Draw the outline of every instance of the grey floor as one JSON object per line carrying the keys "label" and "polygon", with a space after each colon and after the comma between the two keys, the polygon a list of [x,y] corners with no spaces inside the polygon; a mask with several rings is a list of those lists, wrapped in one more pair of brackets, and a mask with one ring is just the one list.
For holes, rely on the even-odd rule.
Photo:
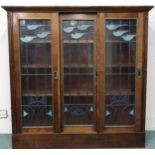
{"label": "grey floor", "polygon": [[155,131],[147,131],[146,134],[146,139],[145,148],[150,149],[155,149]]}
{"label": "grey floor", "polygon": [[[12,137],[11,139],[12,135],[10,134],[0,134],[0,149],[11,149],[12,147]],[[148,149],[155,149],[155,131],[147,131],[146,134],[146,141],[145,148]]]}
{"label": "grey floor", "polygon": [[10,134],[0,134],[0,149],[11,149],[12,147],[12,135]]}

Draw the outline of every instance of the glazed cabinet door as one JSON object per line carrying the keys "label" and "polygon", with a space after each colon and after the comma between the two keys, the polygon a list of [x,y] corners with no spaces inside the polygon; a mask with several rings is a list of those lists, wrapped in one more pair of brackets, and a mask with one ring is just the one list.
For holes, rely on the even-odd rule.
{"label": "glazed cabinet door", "polygon": [[143,25],[144,27],[143,18],[143,14],[139,13],[106,13],[101,15],[103,30],[103,40],[104,44],[103,50],[104,70],[103,68],[104,74],[104,105],[103,109],[104,117],[103,119],[105,131],[111,130],[116,131],[127,131],[127,129],[134,131],[141,131],[142,123],[141,125],[142,113],[142,105],[143,107],[142,98],[142,76],[143,51],[142,47],[143,39]]}
{"label": "glazed cabinet door", "polygon": [[57,80],[58,82],[57,57],[54,53],[56,45],[53,43],[56,42],[56,25],[54,28],[53,23],[57,21],[56,15],[51,13],[41,13],[43,14],[35,13],[15,13],[13,17],[13,21],[14,27],[13,26],[14,40],[14,53],[15,75],[14,81],[16,84],[16,102],[14,103],[16,108],[16,120],[18,125],[16,127],[16,132],[39,129],[43,131],[45,127],[47,131],[52,131],[53,128],[57,128],[57,124],[56,119],[57,118],[56,107],[58,103],[57,96],[58,87]]}
{"label": "glazed cabinet door", "polygon": [[96,76],[96,62],[95,58],[96,52],[96,15],[90,14],[65,14],[61,16],[61,50],[62,86],[62,117],[63,121],[64,131],[82,131],[86,129],[88,131],[94,129],[96,117]]}

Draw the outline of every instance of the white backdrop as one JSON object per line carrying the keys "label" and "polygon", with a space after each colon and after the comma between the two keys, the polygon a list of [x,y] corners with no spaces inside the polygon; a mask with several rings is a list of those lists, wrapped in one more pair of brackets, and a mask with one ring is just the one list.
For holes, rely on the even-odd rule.
{"label": "white backdrop", "polygon": [[[0,119],[0,133],[12,133],[11,123],[11,110],[10,91],[10,87],[9,66],[9,61],[8,40],[7,18],[7,16],[6,12],[1,8],[0,9],[0,109],[7,109],[8,111],[8,118],[6,119]],[[154,82],[155,76],[155,9],[150,10],[149,19],[149,23],[148,54],[148,68],[147,89],[147,97],[146,116],[146,130],[155,130],[155,80]],[[150,5],[155,5],[155,0],[116,0],[107,0],[109,1],[98,0],[46,0],[41,1],[35,0],[4,0],[0,0],[0,6],[5,5],[24,5],[22,6],[29,5],[38,5],[36,6],[43,5],[48,5],[46,6],[52,5],[56,6],[61,5],[87,5],[91,6],[100,5]]]}

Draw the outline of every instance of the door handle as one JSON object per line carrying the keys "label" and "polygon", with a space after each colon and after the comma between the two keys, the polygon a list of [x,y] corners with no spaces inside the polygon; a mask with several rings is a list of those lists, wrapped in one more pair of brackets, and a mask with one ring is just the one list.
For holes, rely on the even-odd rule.
{"label": "door handle", "polygon": [[53,79],[58,79],[58,72],[57,71],[53,71]]}
{"label": "door handle", "polygon": [[136,74],[137,77],[141,78],[142,76],[142,70],[141,69],[137,69]]}

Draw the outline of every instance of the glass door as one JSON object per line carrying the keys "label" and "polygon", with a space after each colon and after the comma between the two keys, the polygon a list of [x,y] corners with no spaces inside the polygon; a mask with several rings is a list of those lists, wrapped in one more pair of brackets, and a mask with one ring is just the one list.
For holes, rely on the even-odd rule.
{"label": "glass door", "polygon": [[72,15],[61,15],[61,27],[62,39],[61,37],[62,48],[61,52],[62,58],[62,83],[63,109],[63,126],[93,126],[95,123],[95,91],[96,93],[95,84],[95,39],[96,34],[95,21],[95,16],[91,15],[83,14],[76,14]]}
{"label": "glass door", "polygon": [[20,49],[21,71],[21,78],[22,100],[22,121],[23,127],[42,126],[53,126],[53,97],[51,93],[52,91],[52,79],[53,81],[52,74],[52,60],[51,29],[52,24],[50,20],[31,20],[19,20],[20,32]]}
{"label": "glass door", "polygon": [[21,95],[19,99],[19,103],[18,107],[20,110],[21,119],[19,120],[21,125],[21,129],[30,128],[53,128],[54,124],[54,99],[53,92],[55,88],[53,86],[54,81],[53,74],[54,70],[53,69],[53,27],[52,15],[44,13],[40,18],[40,14],[22,13],[16,15],[16,20],[15,24],[17,27],[13,29],[15,29],[15,33],[17,33],[17,37],[15,46],[16,54],[16,67],[18,70],[18,74],[19,80],[18,82],[20,90]]}
{"label": "glass door", "polygon": [[137,20],[135,19],[106,19],[105,22],[105,78],[105,125],[108,126],[115,126],[134,125],[135,123],[135,84],[136,64],[136,60],[137,40],[136,42],[137,34]]}

